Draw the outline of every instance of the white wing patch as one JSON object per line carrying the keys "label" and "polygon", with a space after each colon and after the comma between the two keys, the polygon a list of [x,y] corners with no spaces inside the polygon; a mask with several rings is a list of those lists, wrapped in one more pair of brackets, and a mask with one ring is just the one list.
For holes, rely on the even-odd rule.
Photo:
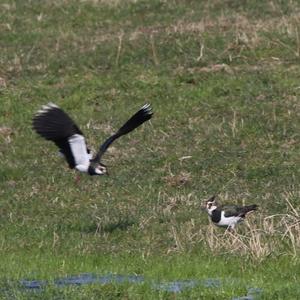
{"label": "white wing patch", "polygon": [[76,164],[75,168],[82,172],[87,172],[90,162],[90,156],[87,152],[87,149],[84,137],[83,136],[78,134],[75,134],[68,138],[68,139],[73,156]]}

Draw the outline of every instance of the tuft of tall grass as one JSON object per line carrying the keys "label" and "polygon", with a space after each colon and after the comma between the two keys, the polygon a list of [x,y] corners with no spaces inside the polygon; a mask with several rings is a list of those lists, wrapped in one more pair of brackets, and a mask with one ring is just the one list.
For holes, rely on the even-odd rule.
{"label": "tuft of tall grass", "polygon": [[288,208],[287,213],[281,214],[267,215],[257,213],[257,216],[251,216],[244,222],[245,228],[239,234],[239,230],[242,225],[241,223],[236,232],[232,232],[228,231],[222,232],[213,225],[209,225],[207,231],[201,230],[201,234],[205,236],[202,239],[207,247],[214,253],[229,253],[243,255],[249,255],[256,260],[261,260],[273,254],[278,255],[291,255],[294,257],[299,254],[300,248],[300,220],[299,215],[300,209],[293,206],[287,197],[285,198]]}

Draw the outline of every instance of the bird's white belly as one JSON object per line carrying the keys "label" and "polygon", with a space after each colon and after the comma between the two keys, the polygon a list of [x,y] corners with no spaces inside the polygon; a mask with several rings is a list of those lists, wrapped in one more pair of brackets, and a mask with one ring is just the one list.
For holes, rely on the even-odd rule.
{"label": "bird's white belly", "polygon": [[240,217],[233,216],[229,217],[225,217],[224,214],[226,213],[222,212],[221,216],[221,220],[217,223],[219,226],[234,226],[239,222],[240,222],[242,218]]}

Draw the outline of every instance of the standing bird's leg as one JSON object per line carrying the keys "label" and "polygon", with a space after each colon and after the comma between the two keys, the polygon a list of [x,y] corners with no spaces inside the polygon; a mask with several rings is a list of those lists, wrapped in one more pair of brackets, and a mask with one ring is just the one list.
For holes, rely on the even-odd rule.
{"label": "standing bird's leg", "polygon": [[232,226],[230,226],[227,228],[227,232],[228,230],[231,234],[235,234],[236,232],[234,227]]}

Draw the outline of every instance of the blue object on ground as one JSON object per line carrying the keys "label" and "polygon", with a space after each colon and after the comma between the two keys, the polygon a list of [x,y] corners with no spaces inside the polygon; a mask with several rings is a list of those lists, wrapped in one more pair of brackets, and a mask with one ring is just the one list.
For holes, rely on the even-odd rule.
{"label": "blue object on ground", "polygon": [[[103,284],[101,285],[116,283],[116,284],[129,283],[141,283],[145,282],[144,277],[139,275],[124,275],[116,274],[98,275],[91,273],[84,273],[78,275],[72,276],[68,276],[61,278],[55,279],[53,282],[54,285],[58,287],[63,287],[72,285],[79,286],[87,284]],[[221,279],[209,278],[208,279],[198,280],[179,280],[167,282],[159,283],[153,282],[152,287],[157,290],[171,292],[175,293],[179,293],[186,289],[191,289],[197,286],[202,286],[206,288],[219,288],[222,284]],[[48,285],[50,283],[48,281],[38,280],[21,280],[20,283],[21,287],[28,290],[40,290]],[[249,288],[246,296],[236,297],[231,300],[255,300],[259,298],[262,293],[262,289],[258,288]]]}
{"label": "blue object on ground", "polygon": [[169,282],[154,284],[153,286],[155,289],[164,291],[173,292],[177,293],[182,291],[184,289],[188,288],[192,288],[199,284],[199,281],[193,280],[185,280],[181,281],[177,281]]}
{"label": "blue object on ground", "polygon": [[47,283],[46,281],[32,280],[21,280],[20,282],[21,286],[27,289],[40,289],[48,284]]}
{"label": "blue object on ground", "polygon": [[[110,274],[102,276],[90,273],[84,273],[74,276],[68,276],[63,278],[59,278],[54,280],[54,285],[61,287],[72,285],[77,285],[92,284],[99,283],[97,284],[123,283],[127,282],[132,283],[140,283],[144,281],[144,277],[137,275],[128,275]],[[20,283],[21,286],[26,289],[40,289],[46,286],[48,283],[47,281],[37,280],[21,280]]]}
{"label": "blue object on ground", "polygon": [[218,279],[208,278],[210,279],[198,280],[180,280],[155,284],[153,286],[155,289],[178,293],[187,288],[193,288],[198,285],[201,285],[207,288],[213,288],[220,287],[222,282]]}

